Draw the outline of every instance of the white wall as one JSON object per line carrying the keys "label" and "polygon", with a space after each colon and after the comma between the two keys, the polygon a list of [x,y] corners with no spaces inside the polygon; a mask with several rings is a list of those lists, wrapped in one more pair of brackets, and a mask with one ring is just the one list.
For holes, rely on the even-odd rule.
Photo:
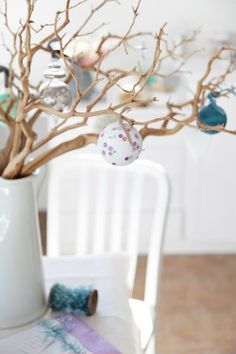
{"label": "white wall", "polygon": [[[236,0],[226,0],[223,2],[220,0],[181,0],[177,1],[171,0],[164,0],[160,1],[150,0],[143,0],[141,5],[139,17],[135,26],[135,30],[140,31],[148,31],[157,32],[162,25],[167,21],[167,26],[166,31],[169,35],[170,39],[182,34],[189,34],[194,29],[201,28],[202,32],[196,45],[199,48],[209,48],[209,43],[205,39],[221,37],[227,32],[236,32],[235,24]],[[85,28],[85,32],[95,28],[95,27],[103,22],[110,23],[97,33],[99,34],[110,31],[121,34],[126,32],[129,25],[132,14],[132,5],[137,3],[135,0],[120,0],[121,5],[111,2],[102,10],[98,14],[91,22],[89,26]],[[39,27],[40,24],[53,22],[56,10],[63,9],[64,0],[48,1],[38,0],[36,7],[35,14],[33,17],[35,27]],[[71,24],[65,34],[73,33],[90,11],[91,3],[95,6],[100,3],[100,0],[88,0],[72,12],[71,19]],[[7,0],[9,16],[9,24],[16,30],[18,21],[25,16],[25,0]],[[42,79],[44,70],[46,69],[49,58],[47,53],[41,53],[35,57],[31,74],[31,79],[35,83]],[[2,39],[0,35],[0,64],[7,64],[9,60],[9,55],[3,46]],[[118,61],[121,66],[127,65],[128,57],[119,53],[111,60]],[[11,36],[3,31],[6,44],[11,48]],[[42,34],[34,35],[32,40],[36,42],[40,40]],[[1,32],[4,26],[1,23]],[[46,28],[45,33],[50,29]],[[0,88],[1,86],[1,77],[0,79]]]}
{"label": "white wall", "polygon": [[[226,0],[223,2],[220,0],[181,0],[177,1],[171,0],[143,0],[135,29],[145,31],[157,32],[161,25],[167,22],[167,32],[172,36],[201,27],[204,35],[214,37],[226,31],[235,31],[235,22],[236,4],[235,0]],[[125,32],[130,22],[132,11],[132,5],[137,2],[133,0],[120,0],[120,6],[110,2],[96,17],[87,28],[92,29],[104,21],[110,24],[104,28],[104,32],[111,30],[120,34]],[[49,23],[53,22],[55,11],[59,9],[63,9],[64,0],[60,0],[47,2],[40,0],[37,4],[34,19],[35,25],[43,23]],[[16,29],[18,18],[24,18],[25,8],[25,0],[7,0],[9,12],[9,23]],[[81,5],[79,9],[72,11],[72,24],[67,31],[69,33],[79,25],[84,17],[88,14],[91,4],[97,5],[101,1],[95,0],[87,0],[85,4]],[[40,79],[47,62],[46,55],[43,60],[36,59],[35,65],[37,68],[33,74],[34,79]],[[5,50],[1,47],[1,63],[7,64],[8,56]],[[5,34],[7,45],[11,38]],[[34,38],[40,38],[40,34]],[[0,45],[2,40],[0,37]]]}

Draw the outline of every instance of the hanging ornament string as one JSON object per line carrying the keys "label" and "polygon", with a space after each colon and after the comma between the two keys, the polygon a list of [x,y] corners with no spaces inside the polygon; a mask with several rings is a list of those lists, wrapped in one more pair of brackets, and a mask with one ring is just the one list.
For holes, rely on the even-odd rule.
{"label": "hanging ornament string", "polygon": [[[129,133],[129,132],[126,127],[122,119],[122,117],[123,116],[119,117],[119,122],[121,126],[123,129],[125,135],[128,140],[128,141],[132,147],[133,144]],[[133,126],[132,124],[131,127]]]}
{"label": "hanging ornament string", "polygon": [[212,96],[217,98],[218,97],[222,95],[223,94],[228,94],[226,93],[233,94],[235,96],[236,96],[236,92],[234,87],[230,87],[232,88],[221,89],[216,91],[210,94],[212,95]]}

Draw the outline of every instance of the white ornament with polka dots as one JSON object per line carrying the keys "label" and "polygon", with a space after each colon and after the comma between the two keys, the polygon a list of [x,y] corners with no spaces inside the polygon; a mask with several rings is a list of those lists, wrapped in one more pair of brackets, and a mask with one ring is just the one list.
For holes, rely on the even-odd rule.
{"label": "white ornament with polka dots", "polygon": [[99,136],[98,143],[98,147],[102,155],[107,162],[114,165],[120,166],[129,164],[138,158],[142,148],[142,138],[138,131],[135,127],[123,122],[122,123],[118,121],[110,124],[104,128],[101,132]]}

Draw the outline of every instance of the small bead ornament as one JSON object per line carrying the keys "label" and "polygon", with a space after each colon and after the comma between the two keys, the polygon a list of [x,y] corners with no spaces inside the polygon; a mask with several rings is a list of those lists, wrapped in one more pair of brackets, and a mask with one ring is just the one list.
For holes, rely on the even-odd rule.
{"label": "small bead ornament", "polygon": [[105,127],[101,132],[99,136],[98,143],[98,147],[104,159],[110,164],[120,166],[129,164],[137,159],[142,149],[142,138],[138,131],[135,127],[123,122],[117,121],[119,122],[112,123]]}

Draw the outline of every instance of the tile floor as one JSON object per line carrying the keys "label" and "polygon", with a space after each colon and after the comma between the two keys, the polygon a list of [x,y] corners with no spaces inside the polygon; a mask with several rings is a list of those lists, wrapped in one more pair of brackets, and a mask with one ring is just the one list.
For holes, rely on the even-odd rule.
{"label": "tile floor", "polygon": [[[206,255],[202,256],[164,256],[160,301],[159,324],[158,343],[158,354],[236,354],[236,255]],[[135,291],[135,296],[142,297],[142,291],[144,279],[145,257],[140,257],[139,262],[138,273]]]}

